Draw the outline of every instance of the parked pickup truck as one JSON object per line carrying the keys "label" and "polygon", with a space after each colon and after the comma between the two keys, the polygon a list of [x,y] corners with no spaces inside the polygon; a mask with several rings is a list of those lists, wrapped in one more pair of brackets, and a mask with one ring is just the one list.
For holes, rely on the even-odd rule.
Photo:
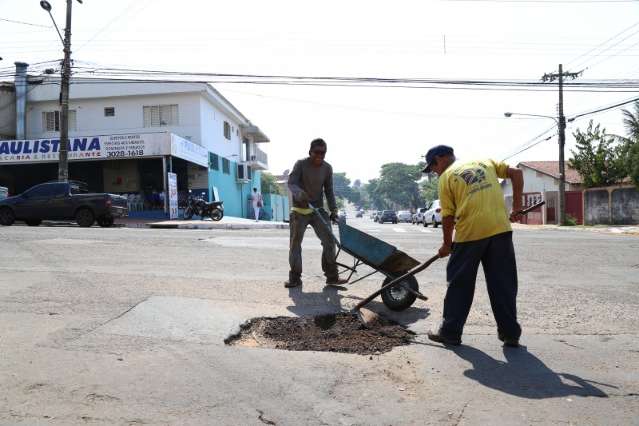
{"label": "parked pickup truck", "polygon": [[9,226],[16,220],[24,221],[30,226],[37,226],[44,220],[61,221],[72,220],[82,227],[91,227],[96,221],[102,227],[109,227],[113,225],[115,217],[122,217],[128,214],[126,198],[117,195],[104,193],[88,193],[85,183],[75,181],[63,182],[56,181],[36,185],[19,195],[0,200],[0,225]]}

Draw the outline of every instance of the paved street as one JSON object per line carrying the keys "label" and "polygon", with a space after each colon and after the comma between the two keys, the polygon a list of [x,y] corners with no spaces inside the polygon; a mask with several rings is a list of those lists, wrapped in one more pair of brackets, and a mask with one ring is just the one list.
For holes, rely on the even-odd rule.
{"label": "paved street", "polygon": [[[377,300],[371,309],[392,317],[416,332],[418,343],[373,356],[275,350],[225,346],[223,342],[243,322],[255,316],[298,315],[345,310],[380,286],[382,279],[377,274],[343,293],[323,286],[320,264],[320,244],[310,228],[304,241],[304,288],[288,290],[281,285],[287,275],[288,231],[280,229],[234,230],[189,230],[13,226],[0,229],[0,424],[275,424],[279,425],[350,424],[400,425],[409,424],[639,424],[639,236],[565,230],[517,229],[515,235],[520,285],[518,309],[523,330],[522,349],[504,349],[498,341],[481,271],[474,303],[460,348],[451,351],[429,341],[424,334],[440,320],[445,286],[445,261],[438,261],[418,276],[421,291],[431,299],[393,315]],[[440,230],[407,224],[379,225],[367,219],[352,219],[348,223],[393,244],[419,260],[433,256],[440,244]]]}

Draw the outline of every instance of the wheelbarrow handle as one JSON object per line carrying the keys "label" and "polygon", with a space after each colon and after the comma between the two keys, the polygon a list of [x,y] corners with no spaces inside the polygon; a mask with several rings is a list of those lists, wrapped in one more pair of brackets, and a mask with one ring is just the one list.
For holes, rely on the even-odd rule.
{"label": "wheelbarrow handle", "polygon": [[310,202],[308,207],[312,209],[314,213],[329,231],[330,234],[335,243],[340,247],[340,242],[334,234],[331,226],[330,223],[325,220],[321,212],[321,210],[323,209],[314,207]]}
{"label": "wheelbarrow handle", "polygon": [[354,309],[356,311],[369,303],[378,296],[386,289],[393,286],[407,278],[413,276],[429,267],[435,261],[440,258],[439,253],[420,265],[416,267],[410,271],[386,284],[366,298],[357,304]]}

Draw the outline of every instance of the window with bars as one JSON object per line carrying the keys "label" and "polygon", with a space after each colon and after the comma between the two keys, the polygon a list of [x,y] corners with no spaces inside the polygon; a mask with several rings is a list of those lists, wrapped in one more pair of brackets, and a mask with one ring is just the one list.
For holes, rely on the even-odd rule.
{"label": "window with bars", "polygon": [[115,115],[115,108],[113,107],[105,107],[104,110],[104,116],[107,117],[114,117]]}
{"label": "window with bars", "polygon": [[[47,111],[42,113],[42,128],[43,132],[60,131],[60,118],[61,116],[60,111]],[[76,110],[69,110],[68,123],[68,130],[72,131],[77,130]]]}
{"label": "window with bars", "polygon": [[224,174],[230,174],[230,162],[228,159],[224,158],[222,160],[222,170]]}
{"label": "window with bars", "polygon": [[209,153],[209,168],[212,170],[219,170],[219,159],[218,155],[213,153]]}
{"label": "window with bars", "polygon": [[173,104],[171,105],[163,105],[143,106],[144,123],[143,125],[145,128],[150,127],[157,127],[178,125],[179,121],[178,114],[178,104]]}
{"label": "window with bars", "polygon": [[231,127],[229,123],[225,121],[224,121],[223,125],[225,126],[223,128],[224,136],[227,140],[229,140],[231,139]]}

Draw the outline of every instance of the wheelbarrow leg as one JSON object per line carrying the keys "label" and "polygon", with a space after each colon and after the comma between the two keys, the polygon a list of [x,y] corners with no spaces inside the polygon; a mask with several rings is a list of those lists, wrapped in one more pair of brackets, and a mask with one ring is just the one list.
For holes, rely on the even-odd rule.
{"label": "wheelbarrow leg", "polygon": [[357,304],[354,309],[357,311],[369,303],[378,296],[385,290],[401,282],[405,279],[418,273],[425,269],[438,259],[439,259],[439,255],[436,255],[431,258],[422,264],[418,266],[412,270],[401,276],[391,281],[375,292]]}

